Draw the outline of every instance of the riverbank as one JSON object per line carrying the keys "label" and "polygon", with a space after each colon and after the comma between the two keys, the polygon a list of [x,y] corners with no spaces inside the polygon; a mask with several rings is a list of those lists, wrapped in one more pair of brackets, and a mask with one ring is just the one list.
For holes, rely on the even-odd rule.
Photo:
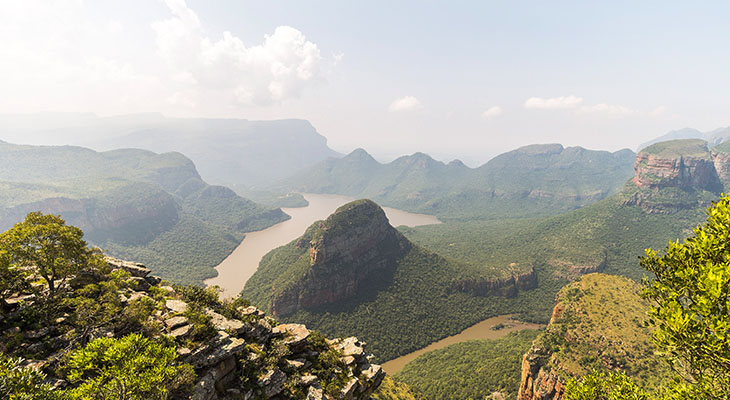
{"label": "riverbank", "polygon": [[528,323],[512,320],[512,315],[501,315],[484,320],[466,329],[459,334],[447,337],[431,344],[421,349],[381,364],[388,375],[393,375],[402,369],[406,364],[419,356],[428,352],[446,347],[453,344],[472,340],[481,339],[491,340],[500,338],[505,336],[511,332],[527,329],[540,329],[546,327],[544,325]]}
{"label": "riverbank", "polygon": [[[281,209],[292,218],[261,231],[248,233],[244,239],[234,251],[222,262],[215,268],[219,275],[203,282],[209,286],[216,285],[222,288],[224,297],[232,297],[237,295],[243,288],[246,282],[256,271],[262,257],[272,250],[298,238],[310,225],[316,221],[325,219],[339,207],[355,199],[351,197],[336,195],[301,193],[309,204],[304,207]],[[387,207],[383,207],[391,225],[396,226],[405,225],[410,227],[442,223],[435,216],[411,213],[405,211]]]}

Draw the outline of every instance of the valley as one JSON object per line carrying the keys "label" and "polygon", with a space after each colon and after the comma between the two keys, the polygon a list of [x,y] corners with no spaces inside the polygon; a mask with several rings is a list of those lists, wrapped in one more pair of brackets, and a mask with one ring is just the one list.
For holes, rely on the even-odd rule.
{"label": "valley", "polygon": [[[236,249],[216,267],[217,276],[205,281],[205,285],[216,285],[222,288],[225,296],[232,297],[238,295],[248,280],[256,271],[263,256],[270,251],[295,239],[303,233],[314,221],[323,220],[339,207],[355,199],[346,196],[303,193],[302,195],[309,205],[302,207],[281,209],[291,218],[263,230],[247,234]],[[439,220],[435,217],[423,214],[415,214],[392,208],[385,207],[384,210],[388,219],[392,225],[413,227],[423,225],[440,224]]]}

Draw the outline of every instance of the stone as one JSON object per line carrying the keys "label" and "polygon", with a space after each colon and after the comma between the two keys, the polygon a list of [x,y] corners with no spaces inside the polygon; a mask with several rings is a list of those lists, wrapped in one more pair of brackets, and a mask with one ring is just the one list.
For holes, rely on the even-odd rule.
{"label": "stone", "polygon": [[188,320],[186,317],[182,316],[177,316],[165,320],[164,322],[167,327],[169,330],[173,330],[182,326],[188,324]]}
{"label": "stone", "polygon": [[342,353],[343,356],[353,356],[357,358],[364,355],[364,347],[365,343],[360,341],[355,337],[347,337],[349,338],[342,339],[334,343],[334,348]]}
{"label": "stone", "polygon": [[151,271],[142,264],[122,260],[107,256],[105,256],[105,260],[111,269],[120,269],[130,273],[131,277],[136,277],[143,278],[147,276]]}
{"label": "stone", "polygon": [[247,307],[239,307],[238,310],[239,311],[244,315],[252,315],[260,317],[264,317],[265,313],[254,306],[251,306]]}
{"label": "stone", "polygon": [[284,334],[284,343],[288,345],[291,349],[301,347],[309,336],[310,332],[305,325],[299,324],[283,324],[275,327],[271,330],[275,334]]}
{"label": "stone", "polygon": [[183,301],[179,300],[172,300],[172,299],[166,301],[166,307],[174,312],[181,313],[185,312],[188,308],[187,304]]}
{"label": "stone", "polygon": [[268,398],[272,397],[280,393],[283,389],[284,385],[287,380],[287,375],[280,370],[276,369],[277,370],[269,370],[257,383],[258,386],[263,388],[265,396]]}
{"label": "stone", "polygon": [[142,292],[133,292],[129,297],[129,302],[138,301],[145,297],[149,298],[149,297],[146,293]]}
{"label": "stone", "polygon": [[318,388],[311,385],[308,389],[306,400],[322,400],[324,399],[323,395],[323,391],[322,388]]}
{"label": "stone", "polygon": [[233,332],[237,334],[241,333],[244,329],[244,323],[238,320],[229,319],[222,315],[212,310],[206,309],[206,314],[211,317],[211,322],[214,327],[218,330],[229,331]]}
{"label": "stone", "polygon": [[151,286],[149,282],[144,278],[140,277],[133,277],[129,279],[131,280],[130,281],[134,282],[136,286],[134,287],[138,290],[142,290],[147,291]]}
{"label": "stone", "polygon": [[301,369],[306,368],[307,363],[312,364],[306,360],[302,359],[297,359],[291,360],[287,359],[286,362],[287,366],[293,369],[297,370]]}
{"label": "stone", "polygon": [[320,383],[318,377],[314,375],[309,374],[305,375],[304,375],[300,378],[303,385],[308,386],[320,386]]}
{"label": "stone", "polygon": [[190,325],[185,325],[171,331],[170,335],[176,338],[183,337],[187,335],[193,327]]}
{"label": "stone", "polygon": [[246,337],[255,342],[262,343],[267,342],[272,335],[272,329],[269,323],[264,319],[259,319],[256,323],[252,324],[245,324],[243,329]]}
{"label": "stone", "polygon": [[156,276],[147,276],[144,278],[150,285],[155,286],[160,284],[163,278]]}
{"label": "stone", "polygon": [[352,378],[343,388],[341,391],[340,398],[347,400],[353,400],[355,394],[359,386],[358,378]]}
{"label": "stone", "polygon": [[196,369],[209,367],[217,364],[227,358],[240,354],[245,348],[245,343],[244,339],[230,337],[226,332],[219,332],[217,337],[212,340],[209,345],[204,345],[194,351],[184,360]]}

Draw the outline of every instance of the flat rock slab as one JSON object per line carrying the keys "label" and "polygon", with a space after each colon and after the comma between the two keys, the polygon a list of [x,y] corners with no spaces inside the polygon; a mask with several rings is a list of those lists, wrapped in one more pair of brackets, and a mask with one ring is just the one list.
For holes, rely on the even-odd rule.
{"label": "flat rock slab", "polygon": [[309,336],[310,332],[305,325],[299,324],[283,324],[277,326],[272,329],[272,332],[281,334],[285,334],[284,342],[291,347],[296,347],[304,343]]}
{"label": "flat rock slab", "polygon": [[179,300],[167,300],[166,303],[166,307],[174,312],[182,313],[186,311],[188,307],[187,303],[183,301]]}

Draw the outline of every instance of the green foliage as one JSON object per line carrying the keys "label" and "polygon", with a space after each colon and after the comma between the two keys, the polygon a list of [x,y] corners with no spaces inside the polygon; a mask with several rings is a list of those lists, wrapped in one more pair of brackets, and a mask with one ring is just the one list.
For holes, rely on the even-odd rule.
{"label": "green foliage", "polygon": [[67,379],[77,386],[67,392],[70,399],[117,399],[142,400],[167,399],[170,393],[183,389],[193,381],[195,374],[189,365],[176,363],[176,348],[157,343],[138,334],[131,334],[120,339],[106,338],[96,339],[88,344],[85,348],[74,351],[71,355],[67,367]]}
{"label": "green foliage", "polygon": [[707,142],[701,139],[680,139],[676,140],[672,140],[655,143],[641,150],[642,153],[646,153],[664,158],[672,158],[681,156],[711,159],[711,156],[709,151]]}
{"label": "green foliage", "polygon": [[22,359],[6,356],[0,352],[0,398],[7,400],[48,400],[61,399],[59,393],[52,390],[49,384],[43,382],[46,376],[36,368],[22,366]]}
{"label": "green foliage", "polygon": [[11,261],[12,257],[7,251],[0,248],[0,312],[3,312],[3,306],[9,296],[27,289],[27,283],[25,279],[25,274],[23,270],[15,265]]}
{"label": "green foliage", "polygon": [[623,373],[613,373],[595,372],[578,379],[573,379],[568,382],[566,390],[566,400],[651,400],[650,395],[640,388]]}
{"label": "green foliage", "polygon": [[483,399],[497,391],[504,393],[510,398],[514,398],[520,381],[522,355],[529,349],[532,342],[538,335],[538,331],[526,330],[512,333],[503,338],[492,340],[475,340],[451,345],[445,348],[425,353],[407,364],[394,378],[405,383],[427,399],[441,400],[456,399]]}
{"label": "green foliage", "polygon": [[83,232],[78,227],[68,226],[60,216],[50,215],[45,215],[39,212],[33,212],[28,214],[24,221],[16,224],[9,230],[0,235],[0,249],[4,250],[10,258],[10,263],[20,268],[29,270],[30,274],[40,276],[45,282],[48,288],[48,298],[53,298],[59,289],[63,290],[68,279],[82,270],[94,266],[101,265],[102,261],[97,253],[88,248],[83,238]]}
{"label": "green foliage", "polygon": [[386,376],[377,390],[373,393],[372,398],[376,400],[419,400],[423,398],[420,395],[412,390],[407,384],[395,380],[389,376]]}
{"label": "green foliage", "polygon": [[69,297],[63,300],[64,305],[73,310],[70,320],[76,331],[77,336],[84,342],[92,331],[106,325],[113,325],[122,316],[123,306],[119,294],[120,290],[130,285],[125,281],[130,275],[125,272],[118,271],[111,274],[110,279],[88,284],[77,290]]}
{"label": "green foliage", "polygon": [[654,302],[650,312],[651,324],[655,326],[654,339],[661,351],[668,357],[676,371],[691,383],[696,390],[710,397],[714,393],[730,393],[730,287],[730,197],[724,195],[708,212],[707,222],[694,230],[694,235],[683,242],[670,242],[661,255],[650,249],[641,260],[641,265],[656,276],[647,283],[646,296]]}

